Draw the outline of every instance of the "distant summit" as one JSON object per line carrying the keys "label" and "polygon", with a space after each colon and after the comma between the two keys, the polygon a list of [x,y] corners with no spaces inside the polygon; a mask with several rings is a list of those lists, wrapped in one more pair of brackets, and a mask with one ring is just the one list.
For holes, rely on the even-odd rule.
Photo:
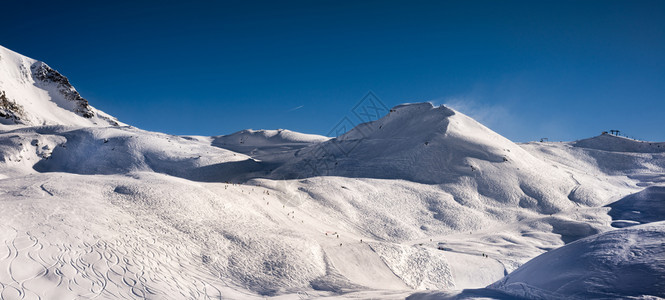
{"label": "distant summit", "polygon": [[328,140],[329,138],[317,135],[300,133],[284,129],[270,130],[259,130],[245,129],[232,134],[213,137],[214,141],[213,144],[223,146],[244,146],[253,147],[268,146],[290,144],[307,144],[321,142]]}
{"label": "distant summit", "polygon": [[0,124],[9,125],[25,125],[29,126],[50,125],[95,126],[117,126],[122,124],[117,119],[89,105],[88,101],[82,97],[65,76],[50,67],[46,63],[32,59],[0,46]]}
{"label": "distant summit", "polygon": [[619,136],[608,134],[605,133],[595,137],[581,140],[574,142],[572,146],[583,148],[593,149],[614,152],[626,152],[649,153],[658,153],[665,152],[665,142],[653,142],[641,141]]}

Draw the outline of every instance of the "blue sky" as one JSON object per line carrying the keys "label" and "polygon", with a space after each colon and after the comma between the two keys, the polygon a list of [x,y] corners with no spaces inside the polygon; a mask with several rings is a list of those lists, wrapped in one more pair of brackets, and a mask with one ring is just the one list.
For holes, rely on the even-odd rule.
{"label": "blue sky", "polygon": [[602,130],[617,129],[635,138],[665,141],[665,1],[305,1],[80,1],[5,1],[0,19],[0,45],[47,63],[65,75],[91,104],[139,128],[176,134],[220,135],[247,128],[262,129],[284,128],[308,133],[327,134],[344,116],[352,116],[351,109],[370,89],[389,107],[406,102],[432,101],[437,104],[448,103],[514,141],[528,141],[546,137],[552,140],[572,140],[598,135]]}

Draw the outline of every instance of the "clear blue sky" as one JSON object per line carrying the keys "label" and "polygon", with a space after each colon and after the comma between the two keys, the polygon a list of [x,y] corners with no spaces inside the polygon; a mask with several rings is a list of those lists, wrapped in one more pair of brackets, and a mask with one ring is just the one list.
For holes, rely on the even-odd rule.
{"label": "clear blue sky", "polygon": [[90,104],[115,116],[122,121],[144,129],[177,134],[220,135],[247,128],[262,129],[285,128],[301,132],[325,134],[347,115],[366,92],[372,89],[388,107],[407,102],[449,103],[514,141],[527,141],[549,136],[550,140],[571,140],[597,135],[603,130],[618,129],[635,138],[665,141],[665,1],[361,1],[199,1],[43,1],[3,1],[0,19],[0,45],[45,62],[67,76]]}

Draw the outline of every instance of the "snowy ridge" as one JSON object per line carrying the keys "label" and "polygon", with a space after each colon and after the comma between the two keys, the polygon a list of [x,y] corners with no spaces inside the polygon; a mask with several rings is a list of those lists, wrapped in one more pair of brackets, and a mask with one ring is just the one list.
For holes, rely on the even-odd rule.
{"label": "snowy ridge", "polygon": [[34,126],[35,125],[105,126],[116,126],[121,125],[116,119],[92,107],[88,103],[69,82],[67,78],[51,68],[43,62],[26,57],[0,46],[0,124],[10,125],[17,124]]}
{"label": "snowy ridge", "polygon": [[574,142],[573,146],[578,147],[615,152],[651,153],[661,153],[665,152],[665,143],[659,143],[640,141],[628,138],[606,134],[602,134],[602,135],[595,137]]}

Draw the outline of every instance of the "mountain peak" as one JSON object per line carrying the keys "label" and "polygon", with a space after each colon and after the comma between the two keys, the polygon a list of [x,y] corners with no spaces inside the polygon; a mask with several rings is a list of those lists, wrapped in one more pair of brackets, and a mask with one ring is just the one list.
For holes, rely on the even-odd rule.
{"label": "mountain peak", "polygon": [[392,139],[405,138],[410,139],[418,137],[422,139],[431,134],[440,134],[445,133],[450,117],[456,114],[454,111],[444,106],[435,107],[429,102],[421,103],[410,103],[398,105],[392,108],[388,114],[382,118],[378,120],[361,124],[357,126],[348,132],[338,137],[339,141],[362,139]]}
{"label": "mountain peak", "polygon": [[25,56],[0,46],[0,124],[9,125],[25,125],[29,126],[48,125],[95,126],[115,126],[122,125],[115,118],[89,105],[88,101],[79,94],[66,77],[43,62]]}

